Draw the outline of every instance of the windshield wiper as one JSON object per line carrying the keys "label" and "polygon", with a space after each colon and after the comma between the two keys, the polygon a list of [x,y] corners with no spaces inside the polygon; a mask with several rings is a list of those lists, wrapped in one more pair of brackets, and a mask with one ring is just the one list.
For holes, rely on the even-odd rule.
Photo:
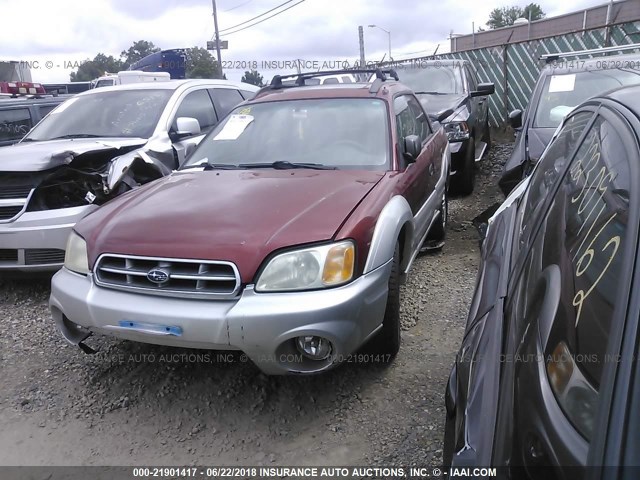
{"label": "windshield wiper", "polygon": [[247,163],[238,165],[241,168],[245,168],[249,169],[254,168],[262,168],[287,169],[295,169],[299,168],[304,169],[329,170],[336,170],[338,167],[328,166],[324,165],[315,163],[294,163],[286,161],[277,161],[270,163],[259,163],[251,164]]}
{"label": "windshield wiper", "polygon": [[50,140],[64,139],[85,138],[102,138],[107,137],[103,135],[99,135],[84,133],[79,133],[77,134],[69,134],[51,138]]}
{"label": "windshield wiper", "polygon": [[450,93],[433,91],[416,91],[413,93],[420,95],[420,94],[429,95],[450,95]]}
{"label": "windshield wiper", "polygon": [[210,170],[218,169],[219,170],[232,170],[241,168],[237,165],[233,164],[223,164],[203,162],[201,163],[195,164],[179,168],[179,172],[180,171],[197,168],[203,168],[205,171]]}

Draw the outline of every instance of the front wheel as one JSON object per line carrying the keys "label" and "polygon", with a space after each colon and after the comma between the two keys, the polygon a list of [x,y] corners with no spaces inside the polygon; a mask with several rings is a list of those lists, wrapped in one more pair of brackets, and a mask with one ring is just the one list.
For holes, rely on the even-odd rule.
{"label": "front wheel", "polygon": [[373,348],[376,353],[387,354],[393,357],[398,353],[400,347],[401,337],[400,306],[400,246],[397,242],[392,262],[392,266],[388,284],[388,294],[385,312],[382,327],[374,340]]}
{"label": "front wheel", "polygon": [[473,137],[470,137],[467,142],[467,146],[462,167],[462,171],[458,172],[451,180],[451,188],[454,193],[462,195],[468,195],[473,192],[475,179],[475,141]]}
{"label": "front wheel", "polygon": [[446,187],[442,197],[438,213],[438,217],[428,234],[422,250],[428,251],[441,250],[445,244],[446,234],[446,229],[448,221],[448,195]]}

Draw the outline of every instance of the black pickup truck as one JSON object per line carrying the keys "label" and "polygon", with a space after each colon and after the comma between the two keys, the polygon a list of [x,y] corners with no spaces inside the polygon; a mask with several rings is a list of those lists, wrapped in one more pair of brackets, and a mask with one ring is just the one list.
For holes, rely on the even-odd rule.
{"label": "black pickup truck", "polygon": [[396,70],[402,82],[413,89],[426,111],[433,120],[438,120],[444,127],[450,142],[452,164],[451,171],[451,188],[454,193],[469,194],[473,191],[475,176],[475,162],[479,161],[491,145],[488,115],[488,95],[494,93],[495,88],[493,83],[480,83],[477,73],[471,62],[464,60],[414,60],[409,63],[400,64]]}

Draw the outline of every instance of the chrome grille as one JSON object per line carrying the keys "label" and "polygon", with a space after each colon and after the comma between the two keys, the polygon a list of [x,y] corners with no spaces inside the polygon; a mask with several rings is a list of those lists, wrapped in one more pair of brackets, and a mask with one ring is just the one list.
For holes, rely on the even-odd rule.
{"label": "chrome grille", "polygon": [[25,265],[60,264],[64,262],[65,255],[65,251],[61,249],[25,249]]}
{"label": "chrome grille", "polygon": [[104,254],[98,260],[94,269],[96,284],[105,287],[148,294],[190,298],[212,297],[229,298],[237,295],[240,288],[240,276],[236,267],[232,262],[129,256],[110,254]]}
{"label": "chrome grille", "polygon": [[0,220],[8,220],[12,219],[22,212],[24,208],[24,204],[20,205],[12,205],[4,206],[0,205]]}
{"label": "chrome grille", "polygon": [[28,185],[24,186],[2,186],[0,189],[0,199],[23,199],[28,197],[32,189],[32,185]]}

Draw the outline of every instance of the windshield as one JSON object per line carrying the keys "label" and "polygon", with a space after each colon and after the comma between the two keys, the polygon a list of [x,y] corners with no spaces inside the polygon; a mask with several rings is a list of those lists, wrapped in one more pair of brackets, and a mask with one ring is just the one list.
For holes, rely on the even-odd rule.
{"label": "windshield", "polygon": [[124,137],[149,138],[155,129],[160,116],[173,91],[166,89],[138,89],[136,90],[114,90],[73,97],[62,104],[41,121],[23,140],[41,141],[59,138],[106,137]]}
{"label": "windshield", "polygon": [[585,71],[576,73],[547,76],[537,108],[533,127],[556,128],[562,120],[573,108],[589,98],[621,86],[635,84],[640,84],[640,72],[616,69]]}
{"label": "windshield", "polygon": [[463,85],[460,68],[452,66],[439,66],[432,65],[424,67],[420,67],[404,68],[397,71],[401,82],[416,92],[435,92],[445,94],[459,94],[463,93]]}
{"label": "windshield", "polygon": [[286,100],[240,106],[233,110],[200,144],[182,168],[203,163],[249,168],[274,162],[323,166],[331,168],[348,169],[387,170],[389,166],[389,133],[387,108],[382,100],[366,98],[343,98],[337,99]]}

